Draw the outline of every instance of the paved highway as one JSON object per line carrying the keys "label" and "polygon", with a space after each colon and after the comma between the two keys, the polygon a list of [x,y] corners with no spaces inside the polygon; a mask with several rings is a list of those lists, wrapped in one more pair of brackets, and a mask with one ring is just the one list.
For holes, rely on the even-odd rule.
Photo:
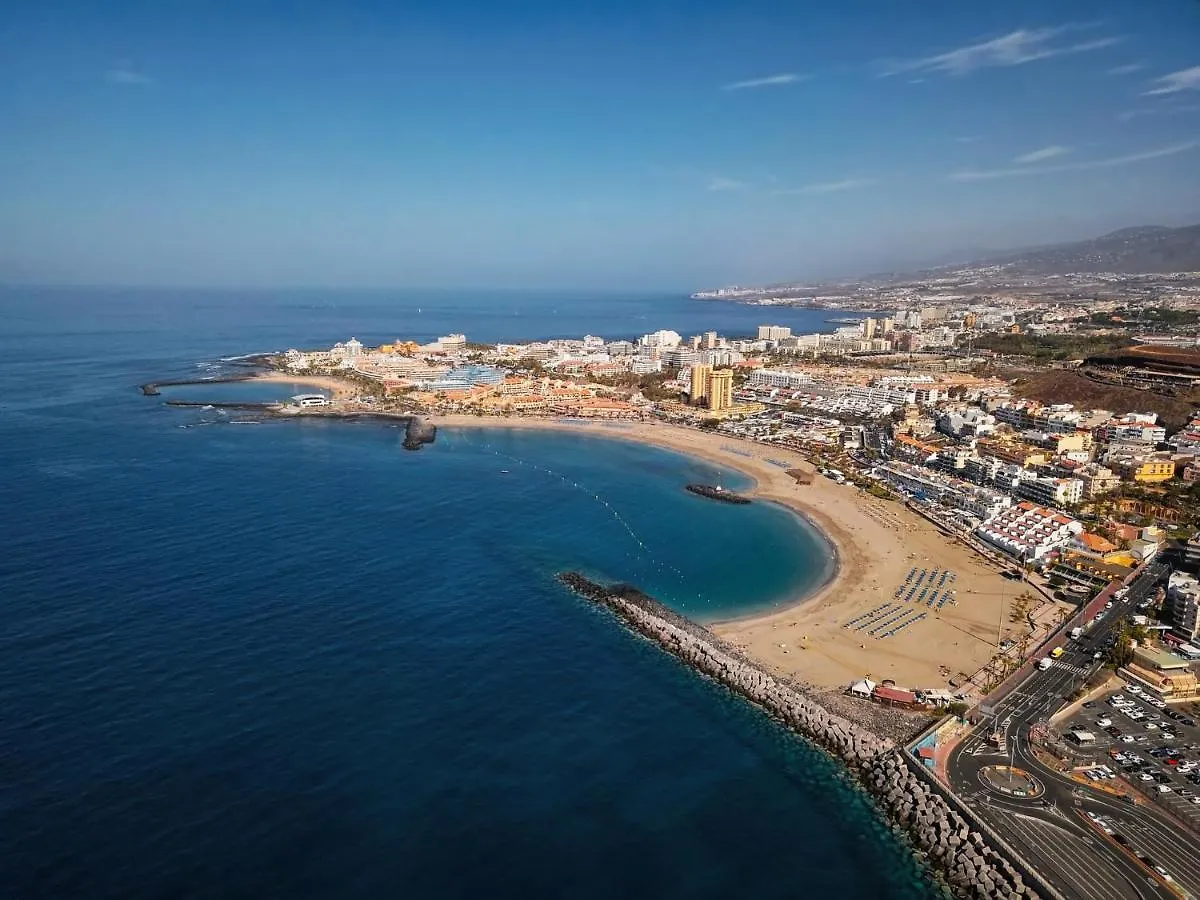
{"label": "paved highway", "polygon": [[[1031,752],[1028,741],[1029,725],[1047,720],[1098,665],[1092,655],[1126,615],[1151,594],[1167,568],[1159,564],[1145,569],[1129,587],[1127,602],[1116,602],[1078,643],[1068,644],[1066,653],[1048,671],[1036,670],[1018,688],[995,704],[990,713],[953,751],[946,766],[953,789],[1054,887],[1070,900],[1179,897],[1180,893],[1200,899],[1200,841],[1148,805],[1137,805],[1078,783],[1043,765]],[[1007,765],[1011,757],[1015,766],[1032,774],[1045,790],[1036,798],[1008,795],[982,780],[979,773],[988,766]],[[994,728],[1004,734],[1007,751],[1001,754],[986,740]],[[1087,813],[1101,817],[1113,833],[1109,835]],[[1159,865],[1166,875],[1152,870]]]}

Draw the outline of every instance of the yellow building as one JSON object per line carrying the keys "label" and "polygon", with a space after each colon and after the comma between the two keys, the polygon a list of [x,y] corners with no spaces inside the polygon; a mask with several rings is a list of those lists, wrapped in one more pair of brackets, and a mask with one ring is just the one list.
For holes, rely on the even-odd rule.
{"label": "yellow building", "polygon": [[708,380],[708,405],[710,410],[717,412],[731,408],[733,404],[732,388],[733,376],[732,370],[727,369],[710,372]]}
{"label": "yellow building", "polygon": [[713,372],[711,367],[707,365],[696,365],[691,368],[691,386],[690,397],[692,403],[698,405],[709,397],[709,382]]}
{"label": "yellow building", "polygon": [[1094,440],[1092,434],[1083,430],[1068,434],[1054,435],[1055,449],[1057,453],[1085,451],[1091,451],[1094,446]]}
{"label": "yellow building", "polygon": [[1174,477],[1175,471],[1175,462],[1171,460],[1147,460],[1130,466],[1130,475],[1135,482],[1148,483],[1157,483],[1167,481]]}

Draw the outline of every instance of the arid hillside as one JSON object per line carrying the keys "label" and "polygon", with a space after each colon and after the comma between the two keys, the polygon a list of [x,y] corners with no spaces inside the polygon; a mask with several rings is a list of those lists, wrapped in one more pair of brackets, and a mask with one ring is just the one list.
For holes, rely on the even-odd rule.
{"label": "arid hillside", "polygon": [[1171,398],[1141,390],[1101,383],[1075,372],[1063,370],[1053,370],[1022,377],[1013,382],[1013,392],[1018,396],[1046,403],[1070,403],[1080,408],[1106,409],[1116,413],[1153,411],[1157,413],[1161,422],[1170,432],[1181,427],[1189,420],[1192,410],[1200,405],[1200,397]]}

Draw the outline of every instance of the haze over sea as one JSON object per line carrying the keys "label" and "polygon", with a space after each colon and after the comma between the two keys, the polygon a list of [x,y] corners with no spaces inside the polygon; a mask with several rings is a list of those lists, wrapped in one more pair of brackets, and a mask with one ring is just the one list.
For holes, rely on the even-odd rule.
{"label": "haze over sea", "polygon": [[811,589],[827,576],[829,552],[819,535],[781,508],[715,504],[682,491],[687,480],[742,481],[697,460],[626,442],[557,433],[449,430],[418,454],[401,451],[399,430],[382,424],[317,421],[242,424],[238,412],[168,408],[136,391],[139,382],[219,373],[218,358],[357,337],[368,343],[460,331],[479,341],[599,334],[612,340],[662,328],[741,335],[770,320],[804,330],[830,329],[823,313],[698,303],[681,296],[504,293],[71,291],[0,290],[0,536],[0,760],[0,894],[17,897],[363,897],[552,896],[925,898],[934,895],[910,856],[828,759],[557,586],[552,575],[566,567],[633,582],[699,619],[748,613]]}

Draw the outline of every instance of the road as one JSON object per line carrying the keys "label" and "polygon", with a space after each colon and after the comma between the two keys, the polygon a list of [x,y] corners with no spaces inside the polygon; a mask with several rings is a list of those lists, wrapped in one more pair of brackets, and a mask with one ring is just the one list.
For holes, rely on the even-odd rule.
{"label": "road", "polygon": [[[1043,765],[1032,753],[1028,740],[1029,725],[1048,720],[1095,669],[1094,651],[1140,601],[1148,597],[1167,570],[1159,563],[1146,568],[1129,587],[1127,602],[1115,602],[1079,642],[1069,642],[1065,653],[1049,670],[1035,670],[1023,683],[989,710],[990,718],[980,724],[952,751],[946,766],[952,788],[1058,891],[1071,900],[1122,900],[1126,898],[1178,898],[1180,893],[1200,899],[1200,841],[1149,805],[1135,805],[1112,795],[1080,784]],[[980,772],[990,766],[1007,766],[1010,762],[1033,775],[1045,790],[1035,798],[1008,795],[982,780]],[[994,728],[1004,735],[1007,752],[1001,753],[986,740]],[[1088,818],[1089,812],[1103,817],[1115,834],[1108,835]],[[1153,872],[1138,856],[1164,868],[1170,879]]]}

